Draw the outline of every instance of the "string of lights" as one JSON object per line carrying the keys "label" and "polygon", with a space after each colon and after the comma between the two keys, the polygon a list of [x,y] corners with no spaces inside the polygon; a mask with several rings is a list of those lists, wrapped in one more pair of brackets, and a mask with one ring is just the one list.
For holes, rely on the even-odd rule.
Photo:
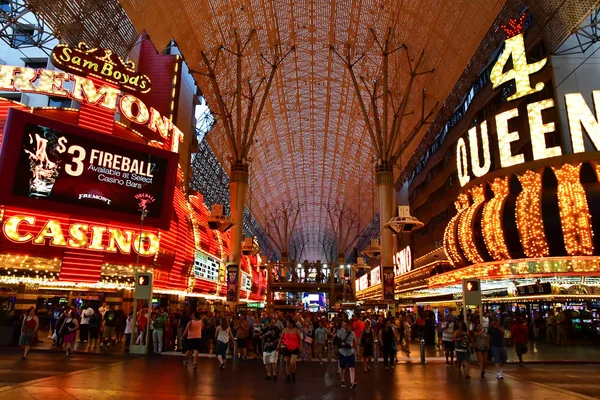
{"label": "string of lights", "polygon": [[483,237],[487,248],[490,254],[494,259],[499,260],[510,259],[510,255],[504,237],[504,233],[502,223],[502,216],[504,204],[509,193],[509,187],[507,178],[496,178],[491,185],[494,197],[487,202],[483,209],[482,222],[482,227]]}

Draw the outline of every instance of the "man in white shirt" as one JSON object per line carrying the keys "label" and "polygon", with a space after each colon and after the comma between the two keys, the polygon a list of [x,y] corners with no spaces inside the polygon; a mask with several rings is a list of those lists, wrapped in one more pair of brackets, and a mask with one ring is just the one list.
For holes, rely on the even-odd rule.
{"label": "man in white shirt", "polygon": [[482,319],[482,326],[483,330],[486,334],[488,333],[489,323],[489,319],[488,314],[487,312],[483,314]]}
{"label": "man in white shirt", "polygon": [[450,313],[445,320],[447,321],[442,324],[442,340],[445,352],[446,364],[450,366],[454,364],[454,346],[453,335],[455,326]]}
{"label": "man in white shirt", "polygon": [[80,326],[80,341],[86,343],[88,342],[89,336],[89,329],[90,325],[89,321],[94,312],[93,308],[88,305],[84,305],[83,309],[82,307]]}

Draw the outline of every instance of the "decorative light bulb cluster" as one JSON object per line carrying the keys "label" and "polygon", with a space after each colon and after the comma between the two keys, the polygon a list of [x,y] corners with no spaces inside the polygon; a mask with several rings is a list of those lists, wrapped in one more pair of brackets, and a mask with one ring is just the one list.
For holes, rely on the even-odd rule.
{"label": "decorative light bulb cluster", "polygon": [[592,255],[594,250],[593,241],[593,233],[591,229],[591,220],[585,192],[579,178],[581,163],[575,165],[565,164],[560,168],[552,168],[558,180],[558,190],[557,194],[565,247],[568,254],[573,256]]}
{"label": "decorative light bulb cluster", "polygon": [[502,223],[502,215],[504,204],[509,193],[508,179],[504,178],[496,178],[491,185],[494,193],[494,197],[488,201],[484,207],[482,217],[482,227],[483,237],[487,248],[491,256],[497,260],[502,260],[511,258],[504,238],[504,233]]}
{"label": "decorative light bulb cluster", "polygon": [[484,193],[484,189],[483,185],[476,185],[469,191],[473,201],[469,208],[464,211],[459,219],[458,228],[458,239],[461,249],[468,260],[472,263],[480,263],[484,261],[476,246],[474,236],[474,218],[476,213],[485,200]]}
{"label": "decorative light bulb cluster", "polygon": [[457,214],[453,217],[452,217],[447,226],[445,231],[443,241],[445,254],[452,264],[457,265],[463,264],[467,261],[463,256],[456,238],[457,226],[462,213],[469,207],[469,199],[467,193],[461,193],[455,202],[455,206],[457,210]]}
{"label": "decorative light bulb cluster", "polygon": [[517,197],[515,214],[518,231],[524,253],[529,257],[535,258],[548,256],[550,253],[546,238],[542,216],[541,201],[542,185],[541,174],[533,171],[526,171],[523,175],[517,176],[520,182],[523,190]]}

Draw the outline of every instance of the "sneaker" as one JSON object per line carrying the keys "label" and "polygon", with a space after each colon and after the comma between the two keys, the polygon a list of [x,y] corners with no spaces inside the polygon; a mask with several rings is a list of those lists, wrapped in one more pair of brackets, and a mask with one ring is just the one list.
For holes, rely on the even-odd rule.
{"label": "sneaker", "polygon": [[183,360],[183,364],[187,366],[188,365],[188,361],[187,360]]}
{"label": "sneaker", "polygon": [[193,368],[194,370],[197,369],[197,364],[193,364]]}
{"label": "sneaker", "polygon": [[226,362],[224,362],[220,365],[220,369],[225,369],[226,365]]}
{"label": "sneaker", "polygon": [[342,382],[341,384],[341,388],[346,388],[346,386],[345,382]]}
{"label": "sneaker", "polygon": [[271,380],[273,378],[270,376],[266,376],[265,379],[267,381]]}
{"label": "sneaker", "polygon": [[350,389],[353,390],[355,389],[357,385],[355,381],[354,384],[353,382],[350,386]]}
{"label": "sneaker", "polygon": [[497,374],[497,379],[504,379],[503,375],[500,373]]}
{"label": "sneaker", "polygon": [[481,374],[481,378],[485,378],[485,371],[482,371]]}

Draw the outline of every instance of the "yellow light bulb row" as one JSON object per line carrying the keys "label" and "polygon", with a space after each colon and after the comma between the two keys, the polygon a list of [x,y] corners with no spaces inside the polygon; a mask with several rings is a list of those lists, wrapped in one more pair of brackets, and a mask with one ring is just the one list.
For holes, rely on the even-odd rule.
{"label": "yellow light bulb row", "polygon": [[581,163],[575,165],[565,164],[560,168],[552,168],[558,180],[558,192],[557,192],[561,222],[565,246],[567,254],[574,256],[589,255],[593,255],[593,233],[591,229],[591,220],[585,192],[579,178]]}
{"label": "yellow light bulb row", "polygon": [[462,213],[469,206],[469,200],[467,195],[461,192],[455,202],[455,206],[457,210],[457,214],[453,217],[452,217],[447,226],[445,231],[443,241],[444,247],[444,251],[447,257],[454,266],[465,263],[466,259],[462,255],[456,237],[457,227],[459,219]]}
{"label": "yellow light bulb row", "polygon": [[473,201],[470,207],[465,210],[459,219],[458,228],[458,237],[460,246],[464,254],[469,261],[473,263],[479,263],[485,261],[479,253],[474,240],[474,231],[473,227],[475,214],[481,204],[485,201],[484,194],[484,190],[482,185],[478,185],[473,187],[470,192]]}
{"label": "yellow light bulb row", "polygon": [[544,229],[541,205],[541,199],[542,187],[541,174],[533,171],[527,171],[522,175],[518,177],[523,190],[517,197],[515,215],[519,235],[524,253],[529,257],[535,258],[548,256],[550,254]]}
{"label": "yellow light bulb row", "polygon": [[491,185],[494,193],[494,197],[488,201],[483,210],[482,219],[482,229],[484,241],[491,256],[496,260],[510,259],[510,255],[504,237],[504,233],[502,223],[502,213],[504,204],[509,192],[508,181],[506,178],[496,178]]}

